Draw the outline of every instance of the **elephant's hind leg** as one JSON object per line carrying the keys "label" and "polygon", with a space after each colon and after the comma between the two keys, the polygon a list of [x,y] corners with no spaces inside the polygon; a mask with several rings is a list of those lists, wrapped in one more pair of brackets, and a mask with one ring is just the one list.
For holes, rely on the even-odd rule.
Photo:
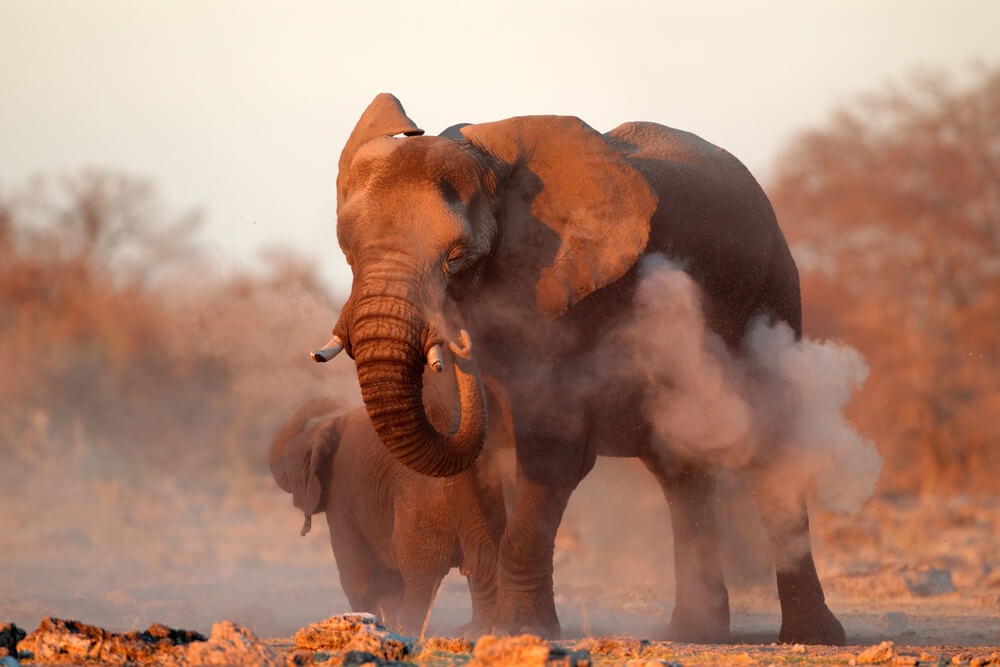
{"label": "elephant's hind leg", "polygon": [[777,488],[781,480],[752,469],[747,475],[773,548],[776,570],[777,586],[782,615],[782,624],[778,639],[785,643],[845,645],[846,635],[843,627],[827,605],[811,551],[808,515],[804,500],[797,495],[789,496],[785,489]]}
{"label": "elephant's hind leg", "polygon": [[706,643],[722,643],[730,641],[730,615],[728,593],[721,566],[719,533],[715,502],[715,481],[709,470],[679,461],[667,461],[653,453],[641,458],[659,482],[670,508],[673,534],[676,592],[675,605],[667,631],[667,640]]}

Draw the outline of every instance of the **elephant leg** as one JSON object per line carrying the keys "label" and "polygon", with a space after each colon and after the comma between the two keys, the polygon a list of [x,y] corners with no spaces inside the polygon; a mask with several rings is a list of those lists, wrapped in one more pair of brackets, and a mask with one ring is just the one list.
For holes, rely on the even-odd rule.
{"label": "elephant leg", "polygon": [[678,461],[665,461],[662,457],[652,454],[641,458],[643,462],[657,479],[670,508],[673,538],[676,597],[674,608],[667,630],[668,640],[704,643],[723,643],[729,641],[730,615],[728,593],[721,566],[719,530],[715,502],[715,480],[709,471],[702,467]]}
{"label": "elephant leg", "polygon": [[414,636],[420,636],[424,628],[424,623],[428,619],[435,594],[445,574],[405,572],[403,576],[404,581],[402,603],[399,610],[398,623],[398,630],[403,634]]}
{"label": "elephant leg", "polygon": [[331,542],[336,560],[341,586],[353,611],[374,613],[385,622],[395,623],[400,611],[404,592],[404,584],[402,576],[398,571],[383,565],[358,530],[347,522],[333,519],[328,522],[330,526]]}
{"label": "elephant leg", "polygon": [[496,620],[497,629],[514,634],[527,632],[549,638],[559,638],[561,631],[554,601],[553,580],[553,561],[555,536],[571,493],[593,466],[596,457],[584,447],[577,447],[570,443],[532,441],[519,437],[517,444],[518,463],[512,512],[501,540],[498,576],[498,594]]}
{"label": "elephant leg", "polygon": [[504,513],[504,499],[499,488],[487,488],[478,480],[474,469],[446,479],[444,485],[447,502],[461,549],[461,570],[467,574],[472,604],[472,620],[460,629],[461,634],[471,636],[489,631],[492,627],[497,595],[498,548],[502,537],[504,520],[497,521],[495,515]]}
{"label": "elephant leg", "polygon": [[779,641],[786,643],[845,645],[846,635],[843,627],[827,605],[811,551],[808,515],[805,501],[798,494],[790,495],[780,479],[773,474],[769,475],[760,470],[750,470],[748,476],[751,490],[758,504],[762,520],[771,542],[775,561],[777,585],[782,617]]}

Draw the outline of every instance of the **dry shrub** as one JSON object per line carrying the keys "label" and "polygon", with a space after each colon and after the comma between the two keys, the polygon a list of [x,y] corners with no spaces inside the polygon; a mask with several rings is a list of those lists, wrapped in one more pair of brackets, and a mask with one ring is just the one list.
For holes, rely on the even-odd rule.
{"label": "dry shrub", "polygon": [[0,453],[9,463],[5,482],[20,487],[81,446],[92,447],[107,466],[127,469],[140,477],[148,471],[230,485],[264,477],[266,444],[283,417],[299,400],[322,393],[355,393],[353,376],[344,364],[316,367],[305,353],[327,333],[304,326],[335,319],[334,303],[319,283],[314,266],[291,254],[271,253],[262,273],[214,272],[198,252],[193,239],[197,215],[166,216],[151,186],[130,177],[88,170],[53,188],[43,181],[0,201],[0,368]]}
{"label": "dry shrub", "polygon": [[972,492],[995,494],[1000,473],[1000,428],[993,416],[1000,405],[1000,356],[995,341],[1000,312],[1000,225],[996,214],[1000,207],[1000,65],[975,67],[961,84],[940,73],[918,72],[902,85],[888,87],[839,109],[825,126],[800,133],[779,160],[778,172],[769,191],[799,264],[802,281],[806,332],[813,336],[843,339],[860,349],[872,369],[870,379],[851,404],[849,414],[860,430],[876,442],[886,463],[879,484],[881,492]]}

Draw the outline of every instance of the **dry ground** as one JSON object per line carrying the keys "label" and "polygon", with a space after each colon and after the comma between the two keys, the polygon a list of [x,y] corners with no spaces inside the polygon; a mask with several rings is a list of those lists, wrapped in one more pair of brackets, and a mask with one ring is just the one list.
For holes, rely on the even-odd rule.
{"label": "dry ground", "polygon": [[[287,637],[306,624],[349,609],[339,587],[322,520],[305,539],[298,536],[301,518],[268,478],[238,488],[212,488],[206,484],[124,474],[86,450],[71,465],[53,469],[49,480],[0,491],[0,618],[32,631],[44,616],[74,618],[115,630],[143,628],[154,622],[208,633],[213,622],[228,618],[267,638]],[[891,639],[904,654],[947,659],[970,650],[969,659],[988,654],[1000,643],[1000,503],[991,498],[873,498],[854,517],[816,516],[812,519],[818,567],[833,609],[845,623],[851,645],[866,646]],[[671,545],[666,506],[653,480],[633,461],[602,460],[571,501],[557,544],[555,593],[567,639],[604,635],[655,639],[669,618],[673,597]],[[657,644],[650,655],[679,662],[846,662],[860,650],[772,647],[779,624],[777,601],[759,522],[736,477],[725,479],[721,513],[728,532],[724,565],[732,592],[734,640],[748,643],[724,648]],[[429,623],[429,634],[446,635],[469,617],[465,580],[453,572],[443,583]]]}

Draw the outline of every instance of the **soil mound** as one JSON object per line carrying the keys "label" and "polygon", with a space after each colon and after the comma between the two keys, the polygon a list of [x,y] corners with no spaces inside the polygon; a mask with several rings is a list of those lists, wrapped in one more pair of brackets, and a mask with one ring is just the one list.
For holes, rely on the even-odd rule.
{"label": "soil mound", "polygon": [[340,651],[367,654],[384,661],[397,661],[414,652],[415,641],[391,631],[382,626],[374,615],[367,613],[353,613],[336,615],[300,629],[295,635],[295,645],[300,649],[306,649],[314,651]]}
{"label": "soil mound", "polygon": [[214,624],[209,639],[194,631],[173,629],[161,624],[153,624],[147,630],[118,633],[75,621],[48,617],[42,620],[40,626],[16,646],[21,659],[47,663],[99,663],[109,665],[156,665],[182,666],[230,664],[253,664],[269,666],[283,665],[284,661],[280,659],[250,631],[227,621]]}
{"label": "soil mound", "polygon": [[511,637],[499,638],[489,635],[481,637],[475,644],[472,660],[467,663],[468,667],[512,667],[516,666],[533,667],[590,667],[591,661],[589,653],[584,650],[573,650],[551,645],[538,637],[528,634]]}

